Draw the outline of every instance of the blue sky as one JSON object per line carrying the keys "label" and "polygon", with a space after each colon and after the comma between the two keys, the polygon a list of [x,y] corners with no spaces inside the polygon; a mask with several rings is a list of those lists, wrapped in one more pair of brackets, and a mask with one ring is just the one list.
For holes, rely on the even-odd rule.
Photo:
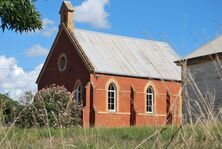
{"label": "blue sky", "polygon": [[[197,48],[222,33],[222,0],[84,0],[70,0],[76,8],[76,14],[74,18],[76,28],[80,28],[97,31],[149,39],[168,41],[179,55],[180,56],[184,56],[190,53]],[[6,63],[13,68],[6,73],[0,69],[1,73],[5,73],[4,77],[0,77],[0,92],[10,92],[16,89],[20,92],[27,90],[21,85],[14,86],[9,80],[13,80],[18,81],[26,78],[20,76],[28,74],[30,78],[35,78],[38,72],[33,72],[35,68],[39,69],[43,63],[57,33],[59,22],[59,11],[62,1],[63,0],[38,0],[36,3],[38,9],[41,14],[44,21],[44,30],[33,33],[27,33],[21,34],[10,31],[0,32],[0,67],[7,67]],[[30,86],[31,90],[35,88],[34,80],[30,79],[32,85]],[[13,70],[15,66],[20,71],[24,71],[19,73]],[[15,75],[11,76],[11,71],[14,71]],[[18,94],[14,92],[13,97],[17,96]]]}

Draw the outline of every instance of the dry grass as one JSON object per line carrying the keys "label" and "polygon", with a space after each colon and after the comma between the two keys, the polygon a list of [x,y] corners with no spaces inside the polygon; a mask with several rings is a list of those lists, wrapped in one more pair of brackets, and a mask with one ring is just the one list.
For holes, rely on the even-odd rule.
{"label": "dry grass", "polygon": [[102,148],[100,149],[107,148],[211,148],[222,148],[222,143],[221,145],[222,139],[220,133],[218,133],[222,131],[222,127],[218,132],[217,128],[211,127],[211,129],[204,129],[201,125],[194,128],[188,125],[181,127],[173,127],[169,126],[165,128],[153,128],[149,127],[139,128],[131,127],[133,128],[101,128],[97,129],[93,128],[85,129],[81,128],[77,128],[50,129],[50,134],[47,129],[39,129],[35,128],[29,129],[25,129],[13,128],[7,132],[9,128],[1,128],[0,133],[1,133],[0,138],[1,143],[0,148]]}

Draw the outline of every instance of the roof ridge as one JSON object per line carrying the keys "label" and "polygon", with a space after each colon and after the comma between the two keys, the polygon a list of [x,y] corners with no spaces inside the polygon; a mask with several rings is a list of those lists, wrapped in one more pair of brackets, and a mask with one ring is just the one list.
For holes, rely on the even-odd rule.
{"label": "roof ridge", "polygon": [[95,31],[87,30],[79,28],[76,28],[76,30],[87,32],[95,33],[103,35],[106,35],[119,37],[131,39],[140,40],[145,41],[156,42],[168,44],[166,41],[155,40],[149,39],[139,38],[130,36],[117,34],[109,33]]}

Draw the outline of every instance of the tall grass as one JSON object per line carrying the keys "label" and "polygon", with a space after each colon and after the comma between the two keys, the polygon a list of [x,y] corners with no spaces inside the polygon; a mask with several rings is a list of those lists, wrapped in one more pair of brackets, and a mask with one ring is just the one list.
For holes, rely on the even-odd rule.
{"label": "tall grass", "polygon": [[[50,148],[61,147],[94,148],[137,148],[164,148],[168,147],[170,148],[185,147],[189,148],[198,147],[198,148],[214,146],[215,147],[221,147],[220,141],[222,141],[217,132],[212,129],[208,131],[214,136],[214,141],[209,138],[208,134],[205,134],[201,128],[195,128],[195,135],[193,132],[193,128],[186,126],[188,127],[181,129],[178,133],[178,128],[174,127],[167,127],[163,132],[159,132],[160,128],[155,128],[155,129],[147,127],[148,128],[97,128],[99,129],[91,128],[86,129],[80,128],[72,128],[54,129],[50,129],[50,135],[48,129],[39,129],[35,128],[29,129],[23,129],[15,128],[11,129],[6,138],[4,142],[2,142],[1,147],[6,148]],[[4,130],[1,130],[0,140],[5,136]],[[177,133],[173,140],[171,138]]]}
{"label": "tall grass", "polygon": [[212,147],[217,148],[221,147],[221,137],[217,130],[214,127],[207,131],[200,126],[193,128],[189,125],[177,128],[168,126],[164,130],[160,132],[161,128],[153,128],[149,127],[139,128],[134,127],[132,128],[89,128],[85,129],[81,128],[72,128],[50,129],[50,134],[47,128],[40,128],[42,129],[36,128],[27,129],[15,128],[11,129],[6,135],[5,133],[7,128],[1,129],[0,132],[1,132],[0,139],[2,139],[6,136],[5,141],[2,142],[0,148],[66,148],[70,147],[83,148],[182,148],[207,148]]}

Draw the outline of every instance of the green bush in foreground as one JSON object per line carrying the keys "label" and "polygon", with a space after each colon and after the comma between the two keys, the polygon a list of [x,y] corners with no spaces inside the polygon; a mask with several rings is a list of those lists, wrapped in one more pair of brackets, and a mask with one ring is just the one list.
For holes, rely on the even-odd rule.
{"label": "green bush in foreground", "polygon": [[73,98],[73,94],[66,90],[65,87],[57,86],[53,85],[48,88],[40,90],[35,96],[32,104],[29,105],[24,108],[21,112],[21,114],[18,119],[16,123],[16,126],[23,127],[70,127],[74,126],[81,125],[81,117],[80,119],[81,110],[80,106],[75,103]]}
{"label": "green bush in foreground", "polygon": [[5,125],[11,125],[9,124],[13,123],[14,119],[16,118],[18,109],[19,109],[19,105],[17,101],[14,101],[5,95],[1,94],[0,95],[0,124]]}

